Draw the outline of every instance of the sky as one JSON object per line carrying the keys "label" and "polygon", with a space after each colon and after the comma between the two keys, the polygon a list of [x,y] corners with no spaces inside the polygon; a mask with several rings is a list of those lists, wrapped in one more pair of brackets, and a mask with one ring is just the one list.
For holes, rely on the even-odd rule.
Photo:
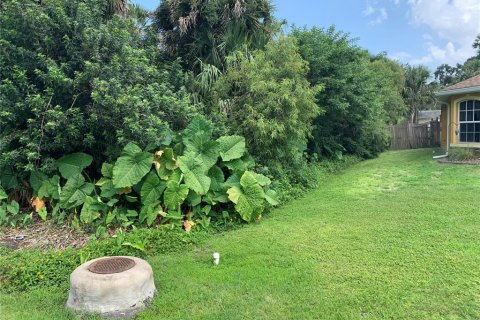
{"label": "sky", "polygon": [[[352,38],[358,38],[357,44],[367,49],[374,54],[386,52],[389,57],[404,63],[415,65],[421,64],[427,66],[432,72],[440,65],[444,63],[455,65],[464,61],[476,53],[472,46],[476,36],[480,33],[480,0],[300,0],[273,0],[275,8],[275,16],[280,19],[286,19],[289,25],[327,28],[334,24],[337,29],[350,34]],[[148,9],[153,9],[159,4],[160,0],[132,0]]]}

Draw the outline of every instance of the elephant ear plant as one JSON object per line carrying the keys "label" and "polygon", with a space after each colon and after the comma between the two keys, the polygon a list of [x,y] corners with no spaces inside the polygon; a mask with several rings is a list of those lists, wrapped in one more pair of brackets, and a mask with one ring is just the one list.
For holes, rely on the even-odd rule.
{"label": "elephant ear plant", "polygon": [[[97,180],[90,177],[95,171],[90,168],[94,158],[84,153],[75,153],[63,156],[55,162],[60,173],[49,177],[40,171],[33,171],[30,176],[30,185],[33,197],[32,203],[41,204],[35,210],[43,220],[49,218],[59,220],[70,218],[74,226],[83,226],[96,228],[96,234],[100,236],[112,227],[149,226],[156,224],[169,224],[173,226],[182,226],[188,231],[197,224],[205,228],[212,222],[219,222],[237,217],[247,222],[258,221],[268,204],[275,206],[278,202],[276,192],[270,188],[271,180],[266,176],[253,172],[254,161],[248,154],[244,138],[236,135],[212,138],[213,127],[204,117],[196,116],[186,128],[168,145],[155,149],[144,150],[132,142],[128,143],[114,163],[103,163]],[[8,205],[1,203],[0,212],[3,216],[15,213],[14,203]],[[0,201],[6,200],[6,194],[1,188],[0,193]]]}

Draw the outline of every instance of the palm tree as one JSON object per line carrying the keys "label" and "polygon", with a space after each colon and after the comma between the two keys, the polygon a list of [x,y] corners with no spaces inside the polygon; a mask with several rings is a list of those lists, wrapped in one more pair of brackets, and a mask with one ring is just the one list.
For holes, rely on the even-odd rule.
{"label": "palm tree", "polygon": [[114,15],[115,14],[125,17],[127,16],[129,6],[128,1],[129,0],[107,0],[105,11],[105,16],[108,18]]}
{"label": "palm tree", "polygon": [[225,56],[237,50],[246,43],[252,48],[262,48],[271,37],[273,25],[273,6],[269,0],[163,0],[155,12],[153,17],[154,25],[161,36],[165,50],[172,58],[181,57],[187,65],[198,73],[200,69],[199,61],[213,65],[223,70]]}
{"label": "palm tree", "polygon": [[426,67],[422,66],[418,66],[414,67],[406,64],[405,69],[405,86],[402,93],[405,103],[410,107],[409,123],[418,123],[418,114],[419,108],[433,102],[433,93],[431,87],[427,83],[428,78],[430,77],[430,73]]}

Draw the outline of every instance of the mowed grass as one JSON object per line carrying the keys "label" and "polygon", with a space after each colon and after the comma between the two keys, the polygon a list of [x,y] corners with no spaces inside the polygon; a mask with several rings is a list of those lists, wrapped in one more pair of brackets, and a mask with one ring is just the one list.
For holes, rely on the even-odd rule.
{"label": "mowed grass", "polygon": [[[158,294],[149,308],[138,315],[137,319],[480,319],[480,167],[439,164],[432,160],[432,149],[384,153],[379,158],[360,163],[337,175],[327,177],[320,188],[274,211],[260,223],[209,238],[193,250],[148,258],[154,270]],[[62,309],[68,292],[65,288],[44,290],[12,295],[0,295],[0,319],[74,319],[78,317]],[[213,251],[221,252],[221,261],[218,267],[212,266],[211,257]]]}

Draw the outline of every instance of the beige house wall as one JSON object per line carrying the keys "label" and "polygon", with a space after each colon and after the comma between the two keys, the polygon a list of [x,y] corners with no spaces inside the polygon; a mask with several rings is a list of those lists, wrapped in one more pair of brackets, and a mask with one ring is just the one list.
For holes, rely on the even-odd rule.
{"label": "beige house wall", "polygon": [[[480,92],[478,93],[458,95],[454,95],[450,97],[450,147],[459,147],[476,148],[480,148],[480,143],[459,143],[459,105],[462,101],[467,100],[480,100]],[[447,113],[447,108],[442,106],[441,122],[442,134],[441,140],[442,146],[446,146],[447,142],[446,141],[447,132],[446,128],[447,117],[443,115]]]}

